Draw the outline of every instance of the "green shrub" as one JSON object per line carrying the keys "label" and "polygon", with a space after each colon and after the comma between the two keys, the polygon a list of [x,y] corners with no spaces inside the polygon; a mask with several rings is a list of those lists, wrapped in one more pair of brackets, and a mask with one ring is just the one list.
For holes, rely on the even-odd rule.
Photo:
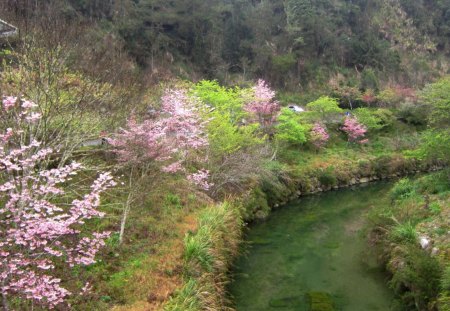
{"label": "green shrub", "polygon": [[425,106],[415,103],[407,102],[403,102],[399,107],[396,114],[399,119],[404,122],[408,124],[419,126],[427,124],[428,113]]}
{"label": "green shrub", "polygon": [[390,196],[392,200],[396,200],[403,199],[409,197],[415,193],[415,186],[413,182],[411,180],[407,178],[403,178],[397,182],[391,190],[390,192]]}
{"label": "green shrub", "polygon": [[364,90],[371,89],[377,91],[379,90],[379,81],[377,76],[375,72],[372,68],[365,68],[362,73],[361,76],[360,88]]}
{"label": "green shrub", "polygon": [[[392,280],[389,283],[401,300],[406,310],[432,310],[431,306],[436,303],[439,293],[440,282],[442,270],[436,258],[430,257],[428,253],[420,249],[415,245],[410,245],[407,247],[398,247],[391,261],[391,270],[393,274]],[[401,266],[396,265],[401,262]]]}
{"label": "green shrub", "polygon": [[420,178],[416,181],[418,191],[422,193],[436,194],[445,192],[450,190],[449,174],[450,172],[449,170],[445,170],[440,172],[424,176]]}
{"label": "green shrub", "polygon": [[286,142],[290,144],[296,145],[300,145],[306,142],[307,140],[306,136],[311,126],[299,123],[298,115],[294,112],[287,108],[283,108],[278,118],[278,123],[276,127],[276,132],[275,137],[277,140]]}
{"label": "green shrub", "polygon": [[321,171],[318,175],[318,179],[321,185],[325,186],[326,187],[335,187],[333,186],[337,185],[337,179],[333,167],[329,167],[326,169]]}

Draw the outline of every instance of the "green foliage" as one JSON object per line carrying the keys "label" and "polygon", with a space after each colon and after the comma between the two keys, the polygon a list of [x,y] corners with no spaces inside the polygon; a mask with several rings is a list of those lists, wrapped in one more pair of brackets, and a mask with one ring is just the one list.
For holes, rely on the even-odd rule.
{"label": "green foliage", "polygon": [[418,192],[422,193],[433,194],[443,193],[450,190],[450,184],[449,179],[450,173],[448,169],[446,169],[439,172],[432,174],[424,176],[416,180],[415,184]]}
{"label": "green foliage", "polygon": [[210,253],[210,242],[209,237],[211,233],[209,227],[201,227],[196,235],[187,235],[184,242],[185,246],[185,252],[184,254],[185,260],[189,262],[194,260],[200,264],[201,268],[206,270],[210,273],[212,270],[214,257]]}
{"label": "green foliage", "polygon": [[283,108],[278,118],[278,123],[276,127],[276,132],[275,136],[277,140],[283,141],[295,145],[301,145],[307,141],[307,134],[310,128],[310,125],[302,125],[298,117],[298,114],[287,108]]}
{"label": "green foliage", "polygon": [[285,74],[294,68],[297,62],[296,56],[292,53],[287,53],[289,54],[280,55],[276,55],[272,57],[272,63],[273,69],[277,72],[281,74]]}
{"label": "green foliage", "polygon": [[226,202],[219,205],[206,208],[199,214],[199,226],[197,232],[188,234],[185,238],[184,266],[185,272],[185,282],[183,288],[177,291],[163,309],[167,311],[202,310],[208,307],[218,311],[223,307],[223,302],[217,299],[224,295],[224,286],[228,266],[236,254],[238,249],[240,238],[242,222],[241,222],[237,207]]}
{"label": "green foliage", "polygon": [[432,130],[427,131],[422,134],[422,138],[423,144],[416,150],[410,153],[411,155],[422,159],[427,158],[440,160],[444,162],[448,161],[450,153],[450,129],[442,130]]}
{"label": "green foliage", "polygon": [[391,232],[391,239],[396,242],[405,242],[414,243],[417,241],[418,235],[414,225],[410,222],[405,222],[407,223],[399,223],[395,225]]}
{"label": "green foliage", "polygon": [[168,193],[165,198],[164,204],[166,208],[175,208],[179,209],[183,207],[182,204],[181,198],[176,194]]}
{"label": "green foliage", "polygon": [[225,156],[233,153],[241,149],[251,147],[262,142],[264,140],[255,133],[258,131],[258,125],[254,124],[240,124],[243,119],[246,115],[242,107],[244,103],[246,92],[237,88],[226,88],[219,85],[217,81],[213,81],[203,80],[194,86],[194,95],[212,108],[205,112],[204,118],[209,120],[207,128],[209,143],[214,156],[219,157]]}
{"label": "green foliage", "polygon": [[310,103],[308,103],[306,107],[311,111],[318,117],[323,121],[331,121],[332,116],[335,116],[343,111],[339,106],[339,104],[337,100],[333,98],[327,96],[323,96],[318,99]]}
{"label": "green foliage", "polygon": [[429,112],[426,106],[424,105],[411,102],[402,102],[399,106],[397,113],[398,118],[406,123],[414,125],[427,125]]}
{"label": "green foliage", "polygon": [[395,184],[393,188],[391,189],[390,194],[391,199],[395,200],[402,199],[409,197],[415,193],[415,186],[413,182],[409,179],[407,178],[403,178]]}
{"label": "green foliage", "polygon": [[321,171],[318,176],[318,179],[321,184],[322,185],[326,187],[332,187],[336,185],[337,185],[337,178],[333,167],[331,166]]}
{"label": "green foliage", "polygon": [[361,75],[360,88],[363,90],[371,90],[378,91],[380,83],[377,76],[375,72],[372,68],[365,68],[362,73]]}
{"label": "green foliage", "polygon": [[194,86],[193,90],[195,95],[206,104],[219,111],[222,113],[228,113],[231,122],[234,123],[240,122],[245,115],[243,109],[244,99],[242,95],[242,90],[238,88],[227,88],[219,85],[217,81],[202,80]]}
{"label": "green foliage", "polygon": [[439,291],[440,280],[442,271],[438,261],[434,257],[430,257],[426,252],[418,248],[414,245],[408,245],[410,246],[398,248],[393,259],[391,261],[391,265],[395,265],[395,262],[402,262],[403,266],[395,269],[390,285],[402,301],[404,306],[409,310],[426,310],[434,303]]}
{"label": "green foliage", "polygon": [[267,217],[270,211],[270,206],[269,206],[266,193],[264,193],[260,187],[255,187],[244,199],[244,201],[242,205],[243,209],[241,213],[244,220],[250,220],[255,218],[263,218]]}
{"label": "green foliage", "polygon": [[386,127],[391,126],[394,121],[394,117],[392,112],[387,109],[378,109],[374,110],[369,108],[358,108],[354,110],[353,109],[353,113],[357,118],[359,122],[366,126],[369,131],[374,131],[382,129]]}
{"label": "green foliage", "polygon": [[171,299],[164,308],[165,311],[196,311],[201,310],[201,303],[199,298],[202,294],[199,292],[198,283],[196,280],[191,278],[184,285],[177,293],[176,297]]}
{"label": "green foliage", "polygon": [[447,76],[434,83],[429,84],[425,87],[421,93],[421,99],[430,107],[431,111],[430,118],[430,122],[435,125],[446,127],[448,127],[450,123],[450,76]]}

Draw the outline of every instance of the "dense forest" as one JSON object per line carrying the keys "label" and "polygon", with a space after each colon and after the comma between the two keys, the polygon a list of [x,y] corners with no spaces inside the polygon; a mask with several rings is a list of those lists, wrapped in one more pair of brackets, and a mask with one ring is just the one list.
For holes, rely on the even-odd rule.
{"label": "dense forest", "polygon": [[[177,311],[232,310],[236,307],[228,289],[233,263],[247,245],[244,232],[255,222],[264,222],[274,208],[282,208],[291,201],[359,185],[390,180],[389,192],[362,217],[360,234],[369,259],[376,261],[383,276],[382,287],[392,295],[392,311],[450,311],[450,0],[27,0],[1,0],[0,5],[0,24],[19,31],[0,35],[0,309],[7,310],[154,310]],[[345,297],[315,291],[288,297],[276,297],[266,305],[269,311],[280,306],[286,310],[345,310]],[[322,218],[319,207],[317,215],[305,210],[301,231]],[[344,195],[361,207],[365,202],[350,190]],[[320,236],[339,234],[319,224]],[[302,276],[288,273],[285,278],[302,281]],[[338,250],[338,242],[323,248]]]}
{"label": "dense forest", "polygon": [[448,62],[450,27],[450,2],[446,0],[421,1],[389,0],[334,1],[328,0],[306,1],[252,1],[238,0],[216,1],[212,0],[172,1],[144,0],[88,1],[66,0],[50,1],[6,0],[2,5],[5,17],[9,16],[25,29],[34,19],[49,15],[48,26],[87,27],[92,37],[110,41],[104,43],[124,50],[142,70],[146,70],[156,79],[172,76],[195,76],[229,82],[252,77],[264,78],[277,87],[306,90],[309,86],[322,86],[341,73],[349,80],[348,84],[362,88],[379,88],[379,81],[412,85],[422,85],[429,79],[448,71]]}

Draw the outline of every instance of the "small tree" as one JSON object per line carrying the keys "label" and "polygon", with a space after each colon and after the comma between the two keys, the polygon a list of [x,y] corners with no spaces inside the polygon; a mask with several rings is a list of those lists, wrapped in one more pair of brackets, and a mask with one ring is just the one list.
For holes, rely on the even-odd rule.
{"label": "small tree", "polygon": [[343,127],[341,127],[341,131],[342,130],[347,134],[349,143],[350,142],[356,142],[362,144],[367,143],[369,139],[362,139],[365,135],[367,131],[366,127],[360,123],[358,121],[355,117],[346,117],[344,123]]}
{"label": "small tree", "polygon": [[[155,119],[146,119],[139,123],[133,117],[129,119],[126,128],[119,131],[109,141],[120,162],[131,168],[129,185],[130,189],[129,195],[125,205],[121,223],[120,236],[120,242],[122,242],[126,223],[133,199],[135,184],[146,175],[151,164],[158,162],[162,164],[161,170],[167,173],[186,172],[185,163],[192,150],[197,158],[200,150],[209,145],[204,130],[205,125],[198,113],[199,108],[194,100],[188,96],[186,90],[178,89],[174,90],[167,90],[162,98],[162,107]],[[204,190],[208,190],[211,185],[207,183],[208,170],[202,170],[190,176],[189,180]],[[204,162],[206,158],[198,159]],[[137,170],[141,173],[136,175]]]}
{"label": "small tree", "polygon": [[306,134],[307,136],[308,126],[302,125],[299,121],[295,112],[287,108],[283,108],[280,115],[278,119],[278,123],[276,127],[276,134],[275,136],[277,140],[283,141],[291,144],[298,145],[305,143],[307,139]]}
{"label": "small tree", "polygon": [[253,86],[254,96],[250,102],[245,105],[245,110],[255,116],[258,122],[262,128],[265,133],[271,135],[273,127],[277,119],[278,113],[280,111],[280,107],[279,103],[275,99],[275,92],[269,87],[265,81],[260,79],[254,88]]}
{"label": "small tree", "polygon": [[106,232],[89,234],[81,231],[83,223],[90,219],[105,216],[97,209],[100,204],[100,194],[116,184],[109,173],[102,173],[92,185],[90,192],[79,198],[71,201],[63,200],[65,193],[58,185],[68,183],[81,167],[77,162],[54,169],[45,168],[53,151],[49,148],[42,148],[40,143],[22,129],[26,127],[34,127],[41,115],[33,111],[37,106],[33,103],[12,97],[4,97],[3,106],[0,113],[16,120],[14,128],[7,128],[0,138],[0,203],[0,273],[0,288],[2,296],[3,310],[9,310],[9,297],[14,296],[31,300],[35,304],[53,308],[63,303],[70,292],[61,286],[61,280],[52,273],[56,266],[65,264],[71,267],[78,265],[89,265],[95,262],[95,255],[104,244],[104,239],[110,234]]}
{"label": "small tree", "polygon": [[331,122],[334,117],[343,111],[339,106],[339,104],[337,100],[333,98],[327,96],[323,96],[313,102],[309,103],[305,106],[311,111],[316,114],[318,118],[324,122]]}
{"label": "small tree", "polygon": [[310,138],[313,145],[318,149],[323,147],[329,139],[329,135],[327,131],[326,132],[326,128],[319,123],[315,123],[315,124],[310,133]]}

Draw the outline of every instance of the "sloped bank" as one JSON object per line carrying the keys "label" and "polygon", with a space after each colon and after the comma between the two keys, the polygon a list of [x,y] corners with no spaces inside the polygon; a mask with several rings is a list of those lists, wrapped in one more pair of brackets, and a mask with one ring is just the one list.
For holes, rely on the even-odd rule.
{"label": "sloped bank", "polygon": [[272,207],[278,207],[298,197],[384,179],[392,178],[420,172],[436,171],[443,167],[444,163],[437,161],[420,161],[404,157],[400,155],[377,157],[371,161],[348,162],[345,167],[330,167],[318,169],[312,169],[306,168],[302,171],[288,172],[280,172],[278,184],[262,182],[247,195],[235,202],[225,202],[215,206],[209,207],[200,213],[198,230],[189,234],[185,237],[184,266],[184,284],[164,307],[166,311],[223,310],[232,310],[230,302],[226,298],[226,288],[228,268],[237,254],[245,222],[266,218]]}

